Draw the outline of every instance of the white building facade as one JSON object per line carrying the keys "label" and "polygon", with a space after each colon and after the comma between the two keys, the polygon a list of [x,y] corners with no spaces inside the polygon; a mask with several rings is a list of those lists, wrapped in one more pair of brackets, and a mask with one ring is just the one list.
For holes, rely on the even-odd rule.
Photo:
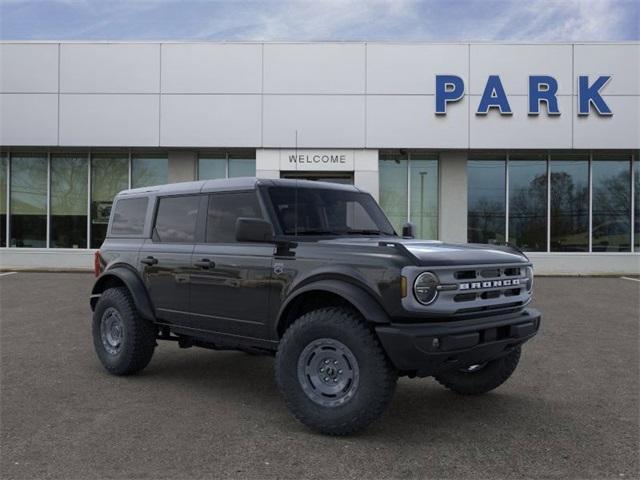
{"label": "white building facade", "polygon": [[512,243],[526,251],[540,274],[640,274],[640,43],[511,44],[291,43],[0,43],[0,269],[90,269],[93,251],[103,240],[113,195],[124,188],[198,179],[244,176],[306,178],[354,184],[374,195],[397,228],[411,220],[419,237],[453,242]]}

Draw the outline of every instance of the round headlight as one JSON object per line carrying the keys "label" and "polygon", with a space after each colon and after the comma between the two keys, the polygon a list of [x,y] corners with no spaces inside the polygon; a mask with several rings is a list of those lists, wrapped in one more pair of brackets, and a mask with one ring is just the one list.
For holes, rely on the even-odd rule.
{"label": "round headlight", "polygon": [[529,267],[526,268],[527,286],[527,292],[532,292],[533,286],[534,281],[533,268],[529,266]]}
{"label": "round headlight", "polygon": [[439,281],[436,275],[430,272],[426,272],[419,275],[414,282],[414,294],[416,298],[421,304],[426,305],[431,304],[436,299],[438,291],[437,288]]}

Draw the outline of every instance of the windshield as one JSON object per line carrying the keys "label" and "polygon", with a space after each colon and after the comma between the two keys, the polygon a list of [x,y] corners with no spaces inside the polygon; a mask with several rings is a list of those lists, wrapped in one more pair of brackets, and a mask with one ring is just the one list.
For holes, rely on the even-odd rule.
{"label": "windshield", "polygon": [[301,236],[306,235],[395,235],[393,228],[380,208],[369,194],[359,192],[318,188],[271,187],[269,191],[270,198],[276,213],[278,222],[284,234]]}

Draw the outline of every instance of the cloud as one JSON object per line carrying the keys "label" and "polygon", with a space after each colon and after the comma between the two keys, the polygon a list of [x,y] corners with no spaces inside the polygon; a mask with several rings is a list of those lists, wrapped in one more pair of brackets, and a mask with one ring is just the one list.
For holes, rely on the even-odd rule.
{"label": "cloud", "polygon": [[0,0],[0,37],[4,39],[43,39],[132,40],[150,39],[185,40],[309,41],[377,40],[384,41],[463,41],[484,40],[507,41],[558,41],[639,40],[640,4],[637,0],[296,0],[277,1],[178,0]]}

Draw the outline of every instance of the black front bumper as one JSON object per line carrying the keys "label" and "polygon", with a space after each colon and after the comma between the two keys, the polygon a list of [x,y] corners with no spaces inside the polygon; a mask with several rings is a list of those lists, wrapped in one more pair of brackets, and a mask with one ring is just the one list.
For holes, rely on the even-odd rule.
{"label": "black front bumper", "polygon": [[404,373],[415,374],[422,377],[489,361],[507,354],[534,336],[539,330],[541,315],[536,309],[526,309],[521,312],[469,320],[446,322],[411,324],[394,323],[375,327],[378,337],[390,359],[397,369]]}

